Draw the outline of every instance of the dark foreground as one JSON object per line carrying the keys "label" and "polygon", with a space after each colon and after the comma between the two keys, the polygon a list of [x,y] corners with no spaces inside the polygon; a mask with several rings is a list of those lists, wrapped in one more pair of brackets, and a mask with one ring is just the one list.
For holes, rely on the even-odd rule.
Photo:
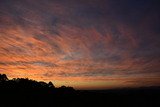
{"label": "dark foreground", "polygon": [[71,87],[61,86],[63,87],[56,88],[53,84],[52,82],[46,83],[42,81],[40,82],[33,80],[21,78],[16,78],[9,80],[5,74],[1,75],[0,73],[0,107],[160,107],[160,87],[147,87],[145,88],[127,89],[103,90],[99,91],[94,90],[90,91],[82,91],[75,90]]}
{"label": "dark foreground", "polygon": [[68,92],[57,90],[51,91],[53,90],[1,90],[0,93],[0,98],[1,96],[0,103],[0,107],[49,107],[91,107],[95,106],[98,107],[143,107],[160,107],[160,89],[158,88],[147,88],[145,89],[138,89],[118,90],[90,91],[78,91]]}

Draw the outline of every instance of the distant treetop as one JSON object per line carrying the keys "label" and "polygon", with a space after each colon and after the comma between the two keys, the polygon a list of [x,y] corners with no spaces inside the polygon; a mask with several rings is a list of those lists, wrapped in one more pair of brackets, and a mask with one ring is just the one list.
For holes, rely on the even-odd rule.
{"label": "distant treetop", "polygon": [[[0,74],[0,89],[55,89],[55,87],[53,83],[51,81],[47,83],[43,81],[39,81],[39,82],[35,80],[33,80],[26,78],[14,78],[10,80],[7,78],[6,74]],[[73,87],[60,86],[62,87],[56,89],[62,90],[61,89],[69,91],[74,90]]]}

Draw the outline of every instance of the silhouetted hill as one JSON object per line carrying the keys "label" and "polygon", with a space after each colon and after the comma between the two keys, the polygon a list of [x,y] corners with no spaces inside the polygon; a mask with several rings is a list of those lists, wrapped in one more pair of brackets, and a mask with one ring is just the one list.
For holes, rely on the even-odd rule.
{"label": "silhouetted hill", "polygon": [[[51,81],[48,83],[41,81],[37,82],[39,81],[29,79],[27,78],[14,78],[10,80],[9,80],[5,74],[0,74],[0,87],[1,91],[3,89],[8,90],[6,89],[12,90],[16,89],[17,90],[33,90],[31,89],[35,90],[48,89],[53,90],[57,90],[58,88],[55,88],[55,87]],[[59,86],[59,90],[68,91],[74,91],[73,87],[71,87],[61,86],[60,88]]]}
{"label": "silhouetted hill", "polygon": [[40,82],[26,78],[16,78],[9,80],[5,74],[0,74],[0,107],[33,107],[85,107],[95,107],[93,106],[100,107],[143,107],[141,106],[148,107],[159,107],[160,105],[160,87],[152,87],[130,88],[120,89],[104,90],[75,90],[71,87],[62,86],[58,88],[56,88],[52,82],[47,83],[42,81]]}

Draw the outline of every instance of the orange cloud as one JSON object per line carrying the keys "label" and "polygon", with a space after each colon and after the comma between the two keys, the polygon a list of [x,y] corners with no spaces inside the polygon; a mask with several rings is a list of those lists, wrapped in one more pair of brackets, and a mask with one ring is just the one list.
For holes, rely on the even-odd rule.
{"label": "orange cloud", "polygon": [[[85,1],[71,1],[68,3],[60,1],[48,1],[48,2],[33,0],[23,0],[19,2],[17,1],[6,2],[0,8],[0,33],[0,73],[6,73],[10,78],[17,77],[26,77],[39,80],[50,81],[48,80],[55,81],[56,86],[65,85],[70,85],[79,88],[97,88],[95,87],[104,88],[121,87],[149,85],[159,85],[159,58],[158,56],[159,50],[155,47],[160,45],[159,44],[157,36],[151,37],[151,34],[159,35],[151,30],[148,35],[146,29],[150,29],[149,25],[146,28],[143,21],[141,26],[136,28],[132,23],[128,24],[129,18],[117,13],[118,10],[111,9],[110,5],[116,6],[110,1],[104,1],[100,2],[95,0],[93,2]],[[149,41],[148,37],[156,41]],[[140,81],[142,82],[136,85],[136,81]],[[121,19],[122,16],[126,21]],[[6,7],[7,3],[9,7]]]}

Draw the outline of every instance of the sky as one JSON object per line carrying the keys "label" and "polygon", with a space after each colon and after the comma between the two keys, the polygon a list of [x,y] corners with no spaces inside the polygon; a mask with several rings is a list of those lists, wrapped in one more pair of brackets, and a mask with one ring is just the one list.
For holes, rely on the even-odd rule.
{"label": "sky", "polygon": [[77,89],[104,89],[115,88],[132,87],[155,86],[160,86],[160,0],[0,0],[0,73],[5,73],[10,78],[29,78],[34,80],[47,82],[52,81],[55,86],[58,87],[62,85],[71,86]]}

